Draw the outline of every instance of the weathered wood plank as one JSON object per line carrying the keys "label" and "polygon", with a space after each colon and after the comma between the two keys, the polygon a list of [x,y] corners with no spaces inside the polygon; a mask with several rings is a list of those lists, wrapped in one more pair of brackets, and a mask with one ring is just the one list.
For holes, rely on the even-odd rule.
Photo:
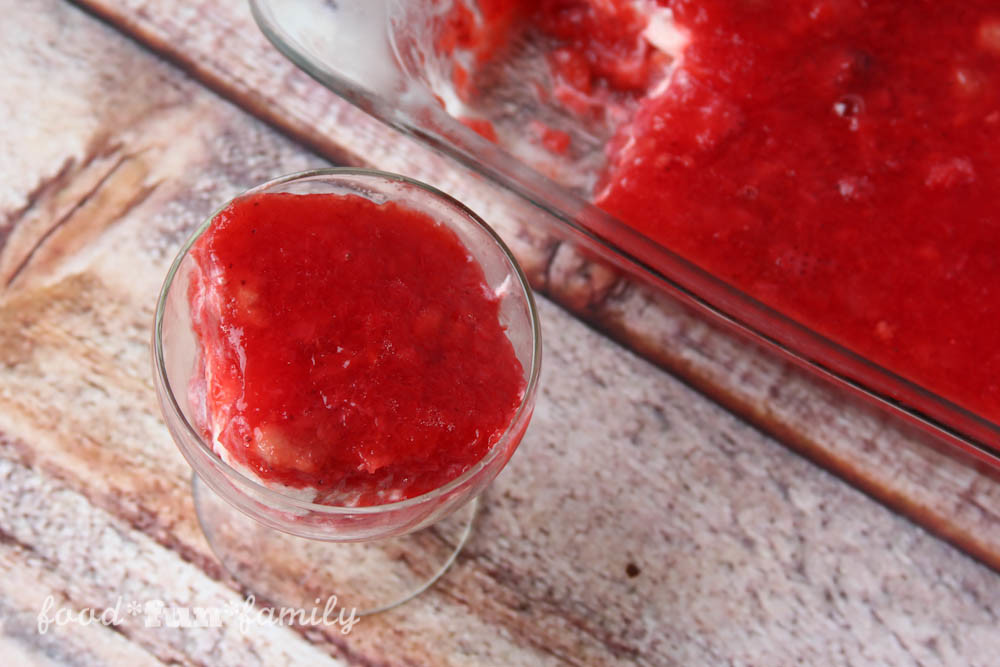
{"label": "weathered wood plank", "polygon": [[[543,299],[547,359],[537,413],[523,447],[490,491],[475,535],[455,567],[430,591],[397,610],[362,620],[349,636],[282,632],[246,638],[226,630],[204,633],[133,628],[116,634],[130,643],[121,650],[184,664],[280,664],[290,658],[311,662],[329,654],[350,663],[466,665],[778,663],[988,663],[1000,646],[995,630],[1000,603],[1000,578],[791,453],[673,379],[603,338]],[[26,5],[1,0],[0,40],[17,45],[6,65],[19,81],[44,81],[44,87],[0,90],[0,108],[30,107],[41,94],[82,116],[53,131],[43,113],[22,113],[18,132],[0,132],[22,162],[0,164],[0,182],[20,183],[0,208],[13,242],[0,250],[0,266],[22,267],[0,294],[0,530],[0,608],[18,611],[21,626],[4,621],[4,641],[61,660],[81,639],[69,632],[40,645],[23,624],[35,601],[23,593],[55,594],[75,608],[103,605],[116,594],[151,596],[181,604],[235,600],[197,527],[188,490],[188,471],[159,419],[149,378],[148,335],[155,293],[172,254],[186,234],[220,201],[254,182],[321,162],[105,28],[55,0]],[[70,67],[49,68],[51,49]],[[131,89],[107,103],[107,90]]]}
{"label": "weathered wood plank", "polygon": [[1000,519],[991,508],[1000,507],[1000,485],[936,448],[935,441],[752,345],[708,324],[703,319],[640,286],[619,282],[616,276],[581,259],[571,248],[555,244],[531,228],[531,212],[509,201],[498,201],[470,175],[341,101],[282,58],[258,32],[243,0],[193,1],[181,13],[168,1],[110,0],[77,0],[243,107],[327,157],[405,173],[435,184],[477,209],[514,242],[514,248],[538,288],[582,318],[672,372],[769,433],[977,557],[1000,570]]}
{"label": "weathered wood plank", "polygon": [[[17,641],[26,653],[48,653],[58,664],[149,664],[171,663],[227,665],[272,664],[345,665],[294,634],[293,629],[255,624],[251,632],[243,632],[237,623],[188,628],[166,627],[164,618],[148,616],[144,605],[158,600],[166,607],[225,609],[229,605],[243,605],[241,596],[122,521],[91,505],[85,497],[6,458],[0,460],[0,475],[6,491],[0,504],[0,574],[0,594],[7,609],[5,627],[7,641]],[[55,610],[64,607],[74,611],[120,609],[120,624],[111,628],[100,625],[52,624],[43,635],[38,629],[38,617],[48,594],[56,599],[47,617],[55,618]],[[128,609],[130,601],[144,608],[134,616]],[[148,618],[163,625],[146,624]]]}
{"label": "weathered wood plank", "polygon": [[68,609],[79,612],[80,608],[74,608],[73,600],[60,591],[68,588],[67,582],[27,547],[18,544],[6,534],[0,545],[0,652],[7,665],[57,665],[64,664],[93,665],[126,664],[139,666],[164,664],[141,646],[110,628],[97,624],[84,626],[79,624],[53,625],[47,628],[45,633],[39,632],[38,617],[46,596],[52,596],[53,610]]}

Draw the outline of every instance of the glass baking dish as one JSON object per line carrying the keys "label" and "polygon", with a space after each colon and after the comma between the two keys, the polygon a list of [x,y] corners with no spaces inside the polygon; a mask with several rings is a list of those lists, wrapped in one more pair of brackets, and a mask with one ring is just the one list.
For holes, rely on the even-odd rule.
{"label": "glass baking dish", "polygon": [[[602,164],[604,144],[614,127],[584,126],[560,109],[545,104],[529,87],[545,66],[540,49],[533,49],[529,38],[510,51],[513,55],[484,74],[496,83],[471,102],[455,94],[449,60],[437,56],[433,41],[451,3],[432,0],[250,0],[255,19],[267,38],[287,57],[322,84],[372,116],[413,137],[478,175],[499,197],[514,198],[533,209],[532,222],[553,237],[572,244],[586,256],[608,264],[703,313],[715,321],[773,349],[816,374],[849,389],[933,433],[967,453],[1000,469],[1000,426],[884,368],[760,302],[644,236],[590,204],[586,198]],[[540,149],[530,130],[535,120],[571,136],[574,149],[568,155]],[[465,124],[482,119],[496,129],[496,144],[482,137]]]}

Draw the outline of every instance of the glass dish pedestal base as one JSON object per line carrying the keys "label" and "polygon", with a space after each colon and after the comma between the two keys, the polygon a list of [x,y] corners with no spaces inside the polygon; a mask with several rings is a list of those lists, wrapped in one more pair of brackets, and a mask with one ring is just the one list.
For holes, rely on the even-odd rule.
{"label": "glass dish pedestal base", "polygon": [[212,549],[227,571],[262,604],[304,610],[307,616],[314,608],[321,617],[327,605],[362,615],[376,613],[399,605],[424,591],[448,569],[470,535],[479,500],[475,498],[433,525],[402,536],[367,542],[335,542],[303,538],[268,527],[243,513],[218,495],[194,474],[192,488],[198,519]]}

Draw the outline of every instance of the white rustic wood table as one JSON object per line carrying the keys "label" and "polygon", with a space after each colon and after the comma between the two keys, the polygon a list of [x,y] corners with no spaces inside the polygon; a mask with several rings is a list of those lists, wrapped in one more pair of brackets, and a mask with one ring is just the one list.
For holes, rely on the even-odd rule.
{"label": "white rustic wood table", "polygon": [[[43,664],[369,665],[998,664],[1000,578],[989,566],[1000,567],[1000,482],[933,447],[929,440],[662,300],[532,235],[526,221],[478,196],[474,181],[335,98],[276,55],[253,26],[246,6],[238,0],[86,0],[78,6],[57,0],[0,0],[4,68],[0,78],[0,665]],[[180,242],[217,204],[258,181],[333,161],[398,170],[442,186],[478,209],[508,237],[539,289],[546,349],[542,388],[534,421],[518,453],[487,494],[474,535],[454,567],[429,592],[393,611],[361,619],[347,635],[335,627],[149,627],[126,607],[158,600],[175,607],[239,605],[243,595],[213,557],[193,515],[188,469],[161,423],[150,378],[148,341],[156,291]],[[40,632],[38,617],[49,595],[51,610],[106,610],[122,600],[124,619],[116,626],[54,623]]]}

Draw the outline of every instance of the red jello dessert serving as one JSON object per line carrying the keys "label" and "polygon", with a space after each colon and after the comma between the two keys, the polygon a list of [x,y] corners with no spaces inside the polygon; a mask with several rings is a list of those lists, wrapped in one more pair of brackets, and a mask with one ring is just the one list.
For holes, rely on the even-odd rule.
{"label": "red jello dessert serving", "polygon": [[356,194],[257,193],[237,198],[217,215],[189,251],[195,264],[188,295],[200,355],[190,394],[202,431],[223,460],[268,486],[319,503],[362,507],[398,501],[441,487],[475,465],[505,433],[525,392],[524,372],[500,319],[498,295],[488,287],[482,267],[454,232],[425,213],[393,201],[377,203]]}
{"label": "red jello dessert serving", "polygon": [[[511,37],[527,26],[547,37],[553,97],[569,115],[599,114],[624,106],[631,116],[607,146],[607,163],[592,194],[594,203],[650,237],[779,311],[890,370],[978,414],[1000,423],[1000,92],[1000,5],[994,0],[945,3],[922,0],[547,0],[506,4],[503,13],[484,0],[476,12],[456,10],[440,45],[451,50],[473,49],[479,62],[503,55],[502,40],[477,38],[496,29]],[[469,100],[476,94],[476,76],[462,71],[460,91]]]}

